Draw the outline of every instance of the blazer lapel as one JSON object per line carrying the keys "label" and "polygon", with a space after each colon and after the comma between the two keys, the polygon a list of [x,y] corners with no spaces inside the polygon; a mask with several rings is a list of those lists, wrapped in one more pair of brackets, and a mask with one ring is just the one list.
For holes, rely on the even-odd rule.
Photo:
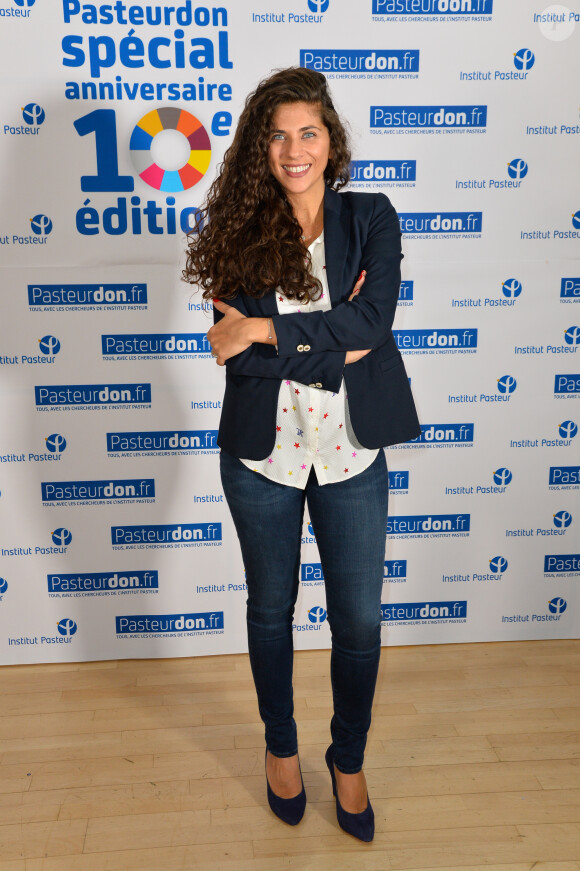
{"label": "blazer lapel", "polygon": [[345,291],[343,284],[344,267],[346,260],[349,244],[349,220],[347,211],[343,205],[341,195],[326,187],[324,203],[324,231],[326,270],[331,301],[336,305],[340,302]]}

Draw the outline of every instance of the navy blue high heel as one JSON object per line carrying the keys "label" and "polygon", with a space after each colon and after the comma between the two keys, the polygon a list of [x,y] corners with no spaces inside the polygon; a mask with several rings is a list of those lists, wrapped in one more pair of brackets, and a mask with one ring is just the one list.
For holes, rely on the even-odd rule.
{"label": "navy blue high heel", "polygon": [[374,836],[374,813],[367,794],[367,807],[363,812],[356,814],[350,813],[344,810],[341,805],[339,800],[336,785],[336,778],[334,768],[334,758],[332,744],[325,753],[325,760],[331,776],[333,792],[336,802],[336,809],[337,819],[340,826],[344,831],[364,842],[369,842],[373,840]]}
{"label": "navy blue high heel", "polygon": [[[306,794],[301,774],[302,786],[302,790],[297,796],[287,799],[282,798],[276,795],[271,789],[266,772],[267,792],[267,796],[269,805],[274,814],[284,822],[293,826],[297,825],[301,820],[304,814],[306,805]],[[268,751],[266,748],[266,759]]]}

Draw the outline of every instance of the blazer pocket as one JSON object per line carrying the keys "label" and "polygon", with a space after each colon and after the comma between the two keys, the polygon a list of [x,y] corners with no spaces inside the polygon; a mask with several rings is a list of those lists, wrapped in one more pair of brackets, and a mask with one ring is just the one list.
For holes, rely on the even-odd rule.
{"label": "blazer pocket", "polygon": [[398,366],[402,365],[402,358],[399,352],[394,356],[380,361],[379,366],[382,372],[386,372]]}

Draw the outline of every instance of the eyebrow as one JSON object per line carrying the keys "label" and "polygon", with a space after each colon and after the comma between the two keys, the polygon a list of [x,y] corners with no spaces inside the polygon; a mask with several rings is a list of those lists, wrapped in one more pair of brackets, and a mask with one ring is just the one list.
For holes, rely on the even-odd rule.
{"label": "eyebrow", "polygon": [[[299,128],[298,132],[303,132],[311,129],[320,130],[321,128],[316,125],[306,125],[306,126]],[[269,131],[270,134],[275,133],[286,133],[286,130],[276,128]]]}

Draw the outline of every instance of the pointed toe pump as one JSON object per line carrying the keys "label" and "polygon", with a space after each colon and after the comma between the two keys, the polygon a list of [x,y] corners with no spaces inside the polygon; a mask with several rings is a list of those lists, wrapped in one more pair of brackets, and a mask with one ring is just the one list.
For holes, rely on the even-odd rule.
{"label": "pointed toe pump", "polygon": [[334,758],[332,745],[326,750],[325,760],[331,776],[333,792],[335,798],[337,819],[340,826],[344,831],[358,839],[365,842],[369,842],[373,840],[374,836],[374,812],[367,795],[367,808],[362,812],[357,814],[349,813],[342,808],[338,796],[334,766]]}
{"label": "pointed toe pump", "polygon": [[[269,805],[273,813],[284,822],[293,826],[297,825],[301,820],[304,814],[306,805],[306,794],[301,774],[302,788],[301,792],[297,796],[287,799],[277,796],[270,787],[266,770],[267,796]],[[268,751],[266,749],[266,760]]]}

